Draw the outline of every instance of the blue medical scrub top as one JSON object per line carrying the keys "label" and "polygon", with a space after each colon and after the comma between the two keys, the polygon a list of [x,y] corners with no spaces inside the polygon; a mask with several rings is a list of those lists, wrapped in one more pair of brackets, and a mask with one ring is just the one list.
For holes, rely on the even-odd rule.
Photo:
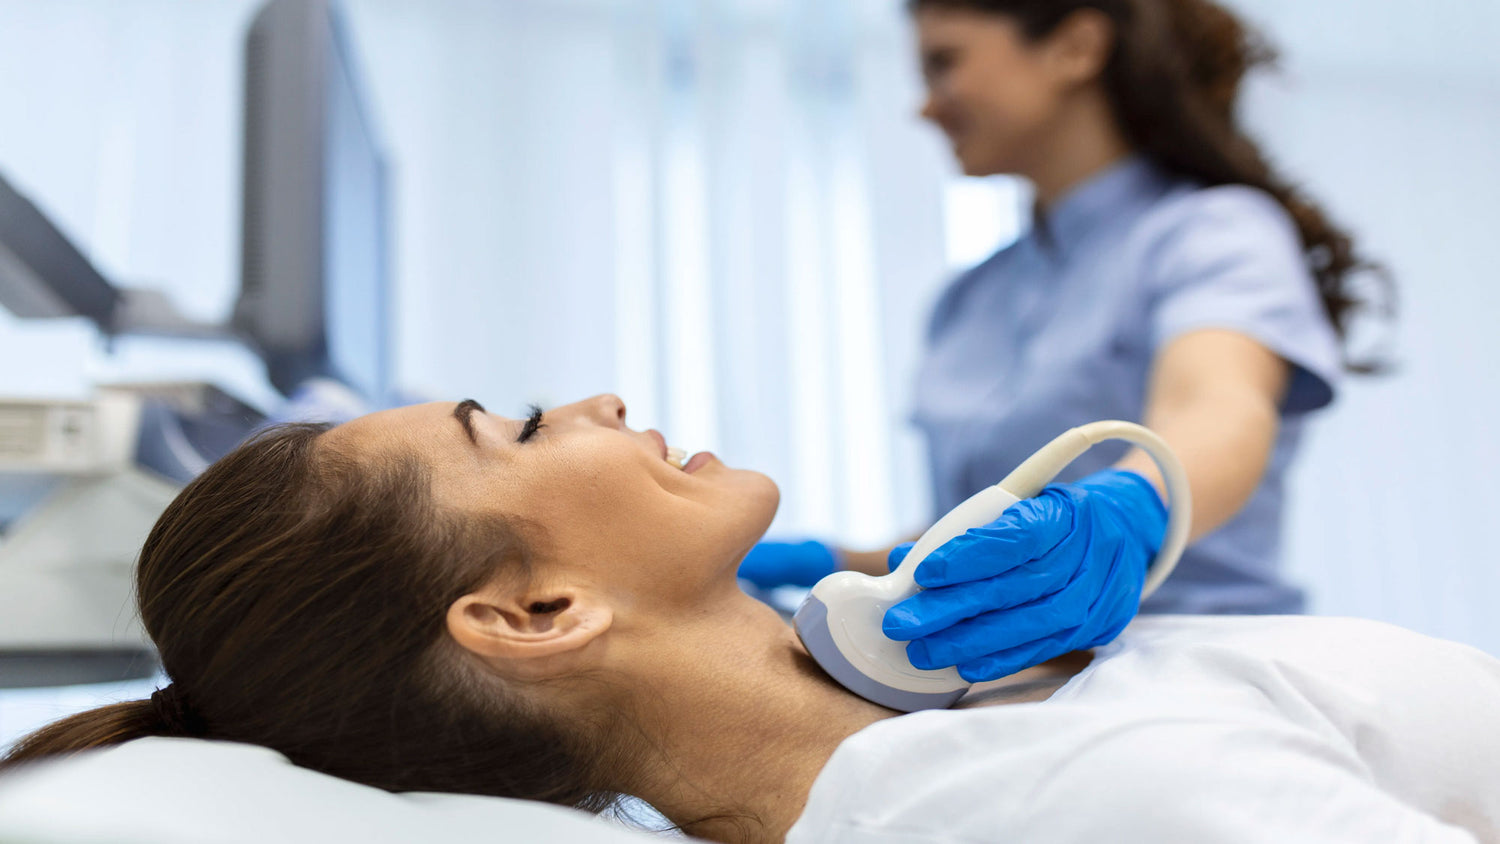
{"label": "blue medical scrub top", "polygon": [[[1027,235],[958,278],[938,299],[930,323],[926,353],[918,372],[913,420],[927,437],[936,514],[943,514],[975,492],[998,481],[1034,451],[1070,427],[1102,419],[1141,420],[1153,358],[1171,339],[1193,330],[1215,328],[1241,332],[1281,356],[1293,366],[1277,441],[1262,482],[1239,515],[1189,547],[1175,572],[1142,607],[1143,612],[1206,613],[1291,613],[1303,610],[1304,594],[1282,580],[1279,563],[1286,472],[1301,439],[1305,414],[1329,404],[1342,365],[1338,339],[1322,308],[1293,223],[1282,207],[1266,193],[1245,186],[1201,187],[1134,157],[1071,190]],[[1123,456],[1129,445],[1107,442],[1086,453],[1058,478],[1067,482],[1108,467]]]}

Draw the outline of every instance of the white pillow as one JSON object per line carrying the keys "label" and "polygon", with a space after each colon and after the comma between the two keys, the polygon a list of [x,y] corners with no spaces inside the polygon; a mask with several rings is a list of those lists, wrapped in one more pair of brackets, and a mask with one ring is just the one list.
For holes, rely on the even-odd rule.
{"label": "white pillow", "polygon": [[469,840],[491,842],[532,841],[636,844],[660,839],[572,809],[531,801],[466,795],[412,793],[393,794],[295,766],[278,752],[252,745],[191,739],[151,737],[26,767],[0,780],[0,841],[10,844],[72,844],[79,842],[186,844],[358,841],[362,843]]}

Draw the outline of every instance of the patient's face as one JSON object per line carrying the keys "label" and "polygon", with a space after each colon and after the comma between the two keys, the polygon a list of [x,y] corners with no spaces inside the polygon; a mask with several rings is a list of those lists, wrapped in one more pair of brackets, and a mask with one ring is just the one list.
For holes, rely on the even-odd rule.
{"label": "patient's face", "polygon": [[[776,485],[760,473],[729,468],[715,458],[691,460],[685,472],[664,460],[664,440],[656,431],[636,431],[627,427],[625,405],[615,396],[605,395],[546,411],[539,429],[525,437],[526,421],[477,410],[465,415],[455,403],[429,403],[375,413],[336,428],[327,435],[334,446],[357,453],[415,453],[433,472],[434,492],[439,505],[479,514],[492,513],[528,520],[545,528],[549,538],[544,563],[567,566],[571,575],[590,579],[614,598],[693,603],[710,589],[734,588],[737,564],[768,526],[780,499]],[[473,434],[472,441],[459,417],[467,415]]]}

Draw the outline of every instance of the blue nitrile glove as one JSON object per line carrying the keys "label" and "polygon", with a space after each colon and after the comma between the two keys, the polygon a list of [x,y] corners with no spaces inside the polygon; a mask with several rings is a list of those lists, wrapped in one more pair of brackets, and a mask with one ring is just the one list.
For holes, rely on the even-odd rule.
{"label": "blue nitrile glove", "polygon": [[833,547],[814,539],[797,542],[763,541],[755,545],[740,565],[738,576],[766,589],[787,585],[809,587],[838,569],[838,553]]}
{"label": "blue nitrile glove", "polygon": [[[934,550],[916,569],[915,580],[924,590],[886,611],[882,630],[892,639],[910,642],[906,650],[913,665],[926,670],[956,665],[964,680],[978,682],[1006,676],[1071,651],[1099,646],[1112,640],[1136,615],[1147,568],[1164,538],[1167,511],[1154,487],[1141,474],[1108,469],[1072,483],[1047,486],[1039,496],[1016,503],[987,526],[971,529]],[[890,562],[893,569],[911,548],[909,544],[892,550]]]}

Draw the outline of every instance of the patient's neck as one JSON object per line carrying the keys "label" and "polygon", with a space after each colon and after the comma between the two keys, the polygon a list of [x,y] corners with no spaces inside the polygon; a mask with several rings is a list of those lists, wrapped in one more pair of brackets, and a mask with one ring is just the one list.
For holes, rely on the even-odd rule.
{"label": "patient's neck", "polygon": [[672,640],[656,643],[656,658],[636,696],[642,721],[657,746],[646,777],[630,789],[692,835],[722,841],[780,841],[801,813],[815,778],[842,740],[874,722],[898,714],[855,697],[828,679],[810,658],[791,628],[773,610],[743,595],[725,596],[706,613],[674,628]]}

